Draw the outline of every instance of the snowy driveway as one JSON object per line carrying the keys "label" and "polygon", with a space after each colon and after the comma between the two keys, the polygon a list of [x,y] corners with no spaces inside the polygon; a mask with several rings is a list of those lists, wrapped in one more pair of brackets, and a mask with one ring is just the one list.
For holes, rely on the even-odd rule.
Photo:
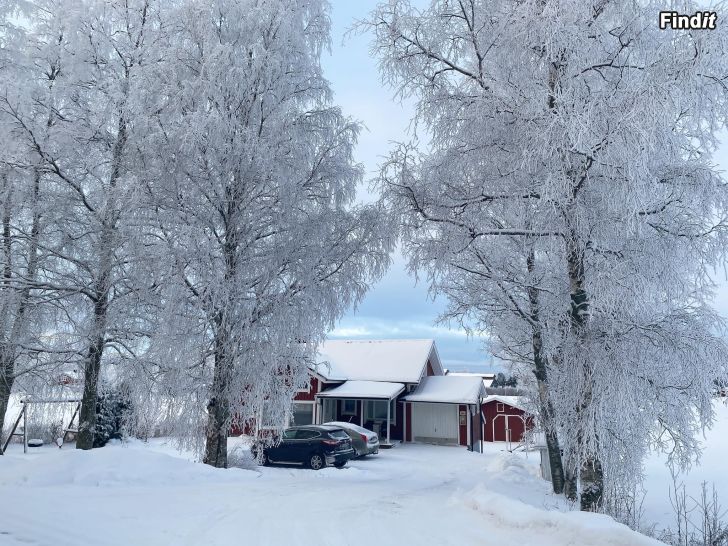
{"label": "snowy driveway", "polygon": [[300,468],[268,467],[257,470],[216,470],[172,455],[170,448],[133,442],[88,452],[44,448],[35,455],[25,457],[17,450],[0,459],[0,545],[35,544],[50,545],[330,545],[399,544],[428,545],[511,544],[518,545],[647,544],[651,542],[602,516],[560,512],[564,507],[548,493],[548,484],[535,476],[536,456],[510,455],[496,450],[483,455],[470,453],[461,448],[408,445],[381,452],[378,456],[351,462],[345,470],[330,468],[317,472]]}

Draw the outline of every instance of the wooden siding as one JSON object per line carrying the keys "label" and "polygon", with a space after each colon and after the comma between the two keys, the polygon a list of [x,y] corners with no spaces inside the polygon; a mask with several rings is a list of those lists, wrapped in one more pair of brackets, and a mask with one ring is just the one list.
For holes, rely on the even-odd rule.
{"label": "wooden siding", "polygon": [[[507,435],[506,430],[510,427],[511,435],[511,442],[517,443],[522,441],[525,431],[533,427],[533,422],[532,417],[522,410],[496,400],[492,400],[481,407],[485,417],[485,441],[490,442],[507,441]],[[503,404],[503,411],[498,411],[498,404]]]}

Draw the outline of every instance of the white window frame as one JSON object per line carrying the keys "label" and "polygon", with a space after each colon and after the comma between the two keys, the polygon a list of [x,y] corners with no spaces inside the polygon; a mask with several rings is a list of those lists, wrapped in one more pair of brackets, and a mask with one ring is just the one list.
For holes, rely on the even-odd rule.
{"label": "white window frame", "polygon": [[501,402],[497,402],[497,413],[504,413],[505,411],[505,404]]}

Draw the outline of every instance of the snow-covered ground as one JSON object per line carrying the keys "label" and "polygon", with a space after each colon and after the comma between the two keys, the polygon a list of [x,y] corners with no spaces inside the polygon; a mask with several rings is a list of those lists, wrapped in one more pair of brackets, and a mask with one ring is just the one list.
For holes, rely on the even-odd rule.
{"label": "snow-covered ground", "polygon": [[[724,398],[715,400],[716,421],[712,429],[707,431],[703,443],[704,450],[698,464],[694,465],[690,471],[680,476],[678,480],[685,483],[687,495],[697,498],[700,493],[701,483],[715,484],[723,508],[728,510],[728,399]],[[643,506],[643,524],[647,526],[656,525],[658,529],[676,526],[675,517],[671,507],[669,494],[673,484],[672,478],[666,463],[666,455],[654,454],[647,461],[644,487],[646,491]]]}
{"label": "snow-covered ground", "polygon": [[411,544],[424,545],[638,545],[655,543],[604,516],[565,511],[567,507],[549,494],[549,484],[537,477],[537,456],[499,452],[500,446],[490,446],[486,454],[470,453],[461,448],[418,445],[399,446],[371,458],[350,462],[347,468],[317,471],[282,467],[217,470],[192,461],[162,443],[133,441],[87,452],[49,447],[37,448],[24,457],[21,446],[14,445],[0,461],[0,545],[39,544],[46,545],[309,545]]}

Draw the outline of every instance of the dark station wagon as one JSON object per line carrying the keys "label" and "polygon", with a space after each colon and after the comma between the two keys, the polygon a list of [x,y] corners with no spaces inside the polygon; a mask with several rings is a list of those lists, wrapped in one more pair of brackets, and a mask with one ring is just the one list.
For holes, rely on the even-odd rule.
{"label": "dark station wagon", "polygon": [[336,468],[342,468],[348,460],[356,456],[349,436],[341,427],[322,425],[309,425],[305,426],[292,427],[285,430],[279,442],[270,446],[254,445],[251,452],[264,465],[272,463],[305,465],[317,471],[332,463]]}

